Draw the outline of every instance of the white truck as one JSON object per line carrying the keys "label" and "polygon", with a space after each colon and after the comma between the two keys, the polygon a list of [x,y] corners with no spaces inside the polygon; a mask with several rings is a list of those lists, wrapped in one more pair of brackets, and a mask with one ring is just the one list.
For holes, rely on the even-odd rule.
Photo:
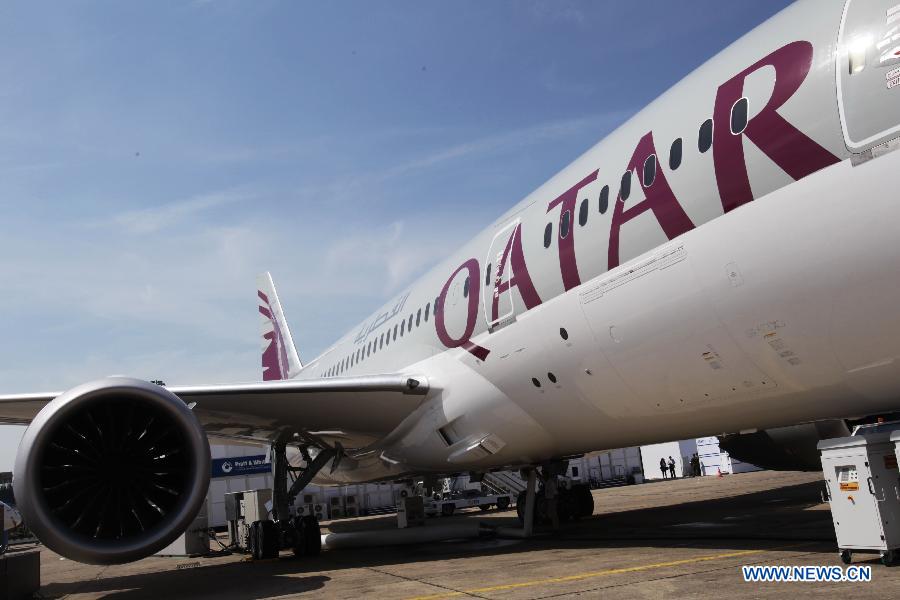
{"label": "white truck", "polygon": [[438,515],[449,516],[455,513],[459,509],[477,507],[484,512],[495,506],[501,510],[509,508],[512,503],[512,495],[508,494],[490,495],[475,489],[469,489],[458,492],[453,492],[446,494],[435,494],[433,498],[425,500],[425,516],[434,516]]}

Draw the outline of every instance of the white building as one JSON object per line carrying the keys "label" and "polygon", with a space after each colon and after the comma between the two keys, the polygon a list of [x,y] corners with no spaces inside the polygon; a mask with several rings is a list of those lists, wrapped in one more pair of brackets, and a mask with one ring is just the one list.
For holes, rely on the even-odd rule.
{"label": "white building", "polygon": [[761,470],[754,465],[731,458],[728,453],[720,450],[717,438],[713,436],[693,439],[669,442],[644,446],[640,448],[644,472],[647,479],[659,479],[663,478],[660,462],[663,458],[668,464],[669,456],[675,460],[675,475],[679,478],[690,474],[691,457],[696,452],[700,460],[701,470],[701,475],[717,475],[720,469],[722,474],[737,473]]}

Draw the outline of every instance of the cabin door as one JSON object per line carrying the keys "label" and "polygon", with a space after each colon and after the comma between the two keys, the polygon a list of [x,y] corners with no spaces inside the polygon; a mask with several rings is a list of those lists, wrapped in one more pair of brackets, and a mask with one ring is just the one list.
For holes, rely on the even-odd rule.
{"label": "cabin door", "polygon": [[850,151],[859,152],[900,136],[900,0],[847,0],[839,33],[836,72],[839,107],[845,141]]}
{"label": "cabin door", "polygon": [[474,282],[475,285],[484,285],[483,304],[485,319],[489,332],[494,332],[515,321],[515,309],[512,290],[507,290],[513,269],[510,263],[510,245],[512,237],[520,223],[520,219],[516,219],[500,228],[492,239],[485,262],[485,282]]}

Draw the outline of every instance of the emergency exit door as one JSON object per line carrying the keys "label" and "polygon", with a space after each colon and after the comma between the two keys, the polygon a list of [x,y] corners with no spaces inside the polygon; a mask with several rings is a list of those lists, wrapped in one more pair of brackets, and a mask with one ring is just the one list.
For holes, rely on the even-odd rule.
{"label": "emergency exit door", "polygon": [[846,145],[851,151],[858,152],[872,147],[900,135],[900,0],[847,0],[839,32],[836,73],[839,108]]}

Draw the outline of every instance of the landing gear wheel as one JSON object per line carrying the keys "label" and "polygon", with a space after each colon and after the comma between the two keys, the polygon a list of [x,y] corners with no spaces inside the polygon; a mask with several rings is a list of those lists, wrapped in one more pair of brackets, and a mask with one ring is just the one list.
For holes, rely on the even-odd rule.
{"label": "landing gear wheel", "polygon": [[895,554],[893,550],[887,550],[881,552],[881,561],[884,566],[893,566],[895,561]]}
{"label": "landing gear wheel", "polygon": [[850,564],[852,559],[852,554],[850,550],[840,550],[840,557],[841,561],[845,564]]}
{"label": "landing gear wheel", "polygon": [[303,516],[298,516],[293,519],[291,524],[293,529],[293,542],[292,549],[294,556],[299,557],[307,555],[307,540],[306,525]]}
{"label": "landing gear wheel", "polygon": [[547,505],[543,491],[535,493],[534,525],[539,525],[547,523],[549,520],[547,512]]}
{"label": "landing gear wheel", "polygon": [[306,536],[306,556],[316,556],[320,554],[321,550],[321,532],[319,524],[317,520],[314,516],[311,515],[303,517],[305,524],[304,528]]}
{"label": "landing gear wheel", "polygon": [[518,494],[516,502],[516,510],[518,518],[520,523],[524,523],[525,506],[526,502],[527,492],[523,490]]}
{"label": "landing gear wheel", "polygon": [[575,495],[572,490],[564,489],[560,491],[557,497],[557,515],[560,523],[577,518],[575,499]]}
{"label": "landing gear wheel", "polygon": [[480,504],[479,507],[479,509],[483,512],[490,510],[491,506],[490,504]]}
{"label": "landing gear wheel", "polygon": [[580,484],[572,487],[575,503],[575,512],[576,518],[585,518],[593,515],[594,505],[594,500],[589,486],[585,484]]}
{"label": "landing gear wheel", "polygon": [[256,522],[256,541],[258,558],[254,554],[254,558],[261,559],[277,558],[279,547],[279,533],[276,525],[273,521],[267,520]]}
{"label": "landing gear wheel", "polygon": [[252,522],[248,529],[247,539],[248,551],[252,560],[261,560],[261,555],[258,540],[258,522]]}
{"label": "landing gear wheel", "polygon": [[510,502],[510,497],[499,497],[497,500],[497,508],[500,510],[505,510],[509,508]]}

